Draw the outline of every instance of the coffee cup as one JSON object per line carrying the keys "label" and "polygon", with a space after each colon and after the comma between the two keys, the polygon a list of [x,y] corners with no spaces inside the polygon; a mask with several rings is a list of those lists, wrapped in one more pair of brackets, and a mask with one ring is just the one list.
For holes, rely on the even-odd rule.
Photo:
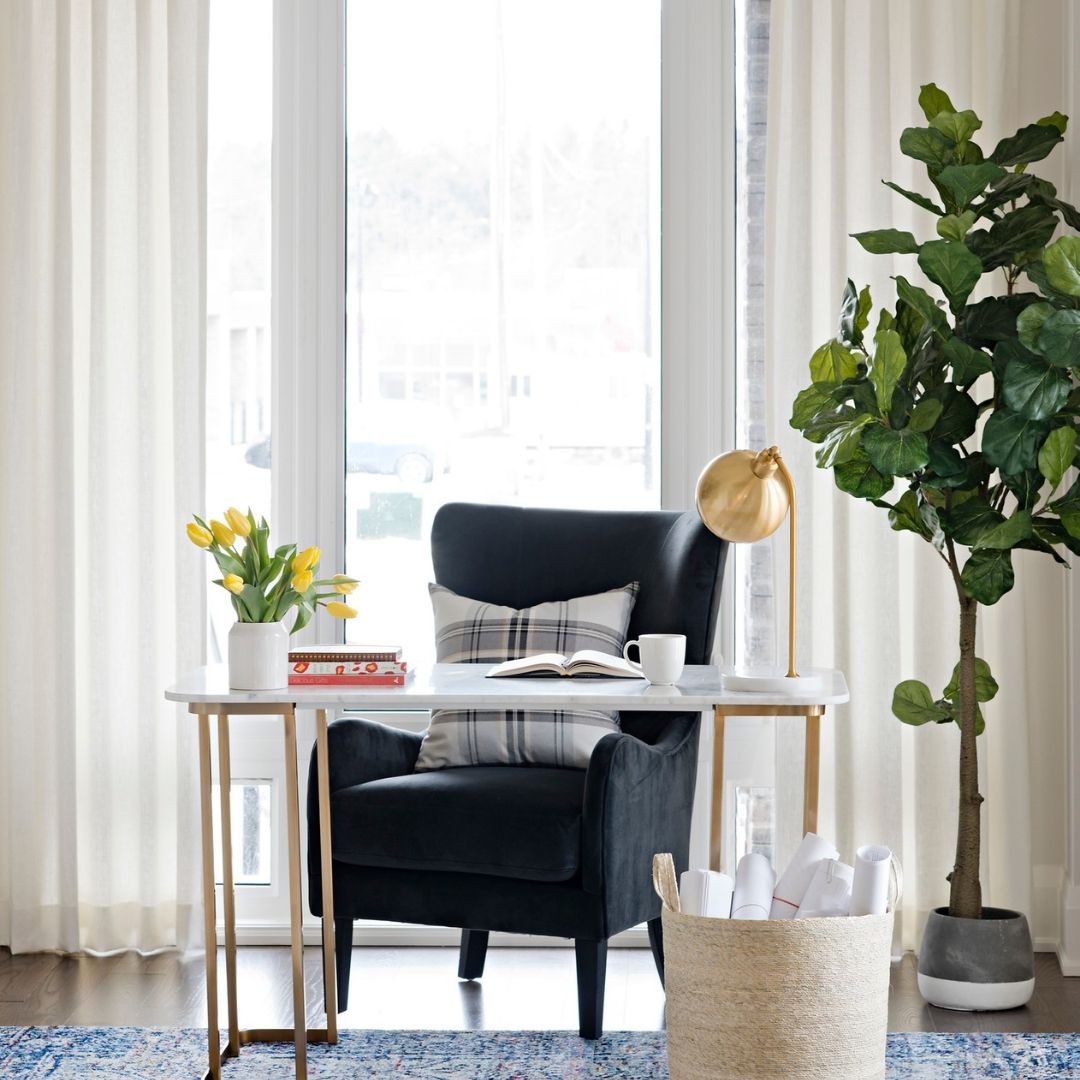
{"label": "coffee cup", "polygon": [[[639,638],[628,641],[623,650],[623,656],[631,666],[640,671],[650,684],[659,685],[672,685],[681,677],[685,661],[686,645],[686,636],[681,634],[641,634]],[[639,663],[631,660],[628,654],[632,645],[638,648],[640,659]]]}

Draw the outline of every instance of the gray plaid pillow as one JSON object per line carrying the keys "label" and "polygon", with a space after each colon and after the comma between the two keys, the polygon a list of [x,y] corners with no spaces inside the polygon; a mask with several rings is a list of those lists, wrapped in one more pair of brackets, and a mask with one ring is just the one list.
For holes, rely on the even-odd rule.
{"label": "gray plaid pillow", "polygon": [[[639,586],[637,582],[600,594],[540,604],[528,609],[514,609],[462,597],[441,585],[428,585],[434,611],[437,658],[438,662],[491,664],[544,652],[572,653],[581,649],[592,649],[612,655],[621,655]],[[422,771],[458,766],[519,764],[585,768],[598,739],[619,728],[616,713],[584,710],[489,712],[450,709],[434,711],[415,768]]]}

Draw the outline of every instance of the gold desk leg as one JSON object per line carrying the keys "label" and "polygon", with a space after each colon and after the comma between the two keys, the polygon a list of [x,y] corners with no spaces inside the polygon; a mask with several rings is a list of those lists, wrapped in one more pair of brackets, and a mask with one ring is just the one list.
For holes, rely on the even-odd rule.
{"label": "gold desk leg", "polygon": [[714,709],[714,730],[711,793],[710,847],[709,864],[711,869],[719,871],[721,867],[723,829],[724,752],[725,724],[725,712],[717,705]]}
{"label": "gold desk leg", "polygon": [[220,813],[222,848],[226,987],[229,1035],[227,1056],[238,1057],[240,1045],[238,1019],[236,970],[237,960],[236,927],[231,816],[231,770],[228,714],[223,712],[218,714],[218,734]]}
{"label": "gold desk leg", "polygon": [[211,759],[209,718],[208,714],[199,714],[200,799],[201,819],[205,957],[209,1068],[207,1075],[215,1080],[219,1080],[221,1073],[221,1061],[218,1022],[216,918],[213,843],[211,776]]}
{"label": "gold desk leg", "polygon": [[820,762],[820,714],[815,713],[806,715],[805,723],[804,792],[804,805],[803,832],[817,832],[818,823],[819,778]]}
{"label": "gold desk leg", "polygon": [[316,711],[316,734],[322,895],[323,905],[322,928],[324,995],[328,1041],[334,1045],[337,1041],[337,1016],[335,939],[329,782],[327,718],[327,710],[321,709]]}
{"label": "gold desk leg", "polygon": [[289,866],[291,940],[292,957],[295,1067],[296,1080],[307,1080],[306,1044],[307,1040],[303,953],[299,813],[295,710],[289,706],[283,714],[284,728]]}

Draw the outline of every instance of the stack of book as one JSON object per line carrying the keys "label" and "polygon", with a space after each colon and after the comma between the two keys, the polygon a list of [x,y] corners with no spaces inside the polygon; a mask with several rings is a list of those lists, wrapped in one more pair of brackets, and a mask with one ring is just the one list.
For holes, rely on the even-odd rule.
{"label": "stack of book", "polygon": [[400,646],[336,645],[316,645],[290,649],[288,680],[289,686],[320,685],[357,686],[403,686],[410,674]]}

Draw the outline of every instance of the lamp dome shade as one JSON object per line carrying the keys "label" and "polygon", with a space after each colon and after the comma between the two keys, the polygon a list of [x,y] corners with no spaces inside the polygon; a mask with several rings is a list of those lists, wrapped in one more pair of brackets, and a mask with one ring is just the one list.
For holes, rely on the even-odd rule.
{"label": "lamp dome shade", "polygon": [[791,501],[787,485],[779,472],[779,452],[775,446],[762,451],[736,450],[717,456],[702,471],[696,487],[696,504],[699,515],[708,529],[720,538],[737,543],[755,542],[769,536],[779,528],[788,513]]}

